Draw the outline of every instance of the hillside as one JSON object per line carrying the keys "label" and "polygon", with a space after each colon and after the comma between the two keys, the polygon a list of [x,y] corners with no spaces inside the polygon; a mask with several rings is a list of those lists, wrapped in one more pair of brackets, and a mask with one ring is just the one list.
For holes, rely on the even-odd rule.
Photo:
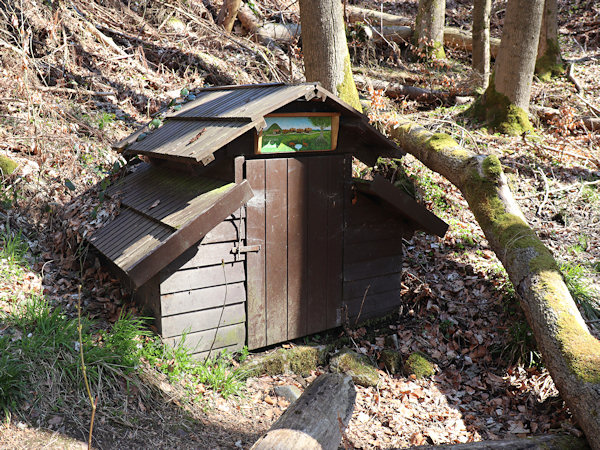
{"label": "hillside", "polygon": [[[308,376],[286,373],[231,381],[227,376],[237,373],[238,360],[227,358],[201,369],[162,348],[135,318],[138,313],[129,292],[107,273],[81,238],[114,214],[117,205],[103,201],[101,179],[119,174],[126,162],[110,145],[157,117],[173,101],[191,101],[197,88],[212,85],[302,81],[301,47],[297,39],[280,43],[281,53],[260,43],[238,22],[230,35],[215,24],[222,1],[178,0],[51,0],[0,0],[0,153],[19,164],[12,175],[4,164],[0,194],[0,396],[6,388],[22,394],[0,404],[7,418],[0,428],[0,448],[80,448],[87,440],[91,411],[78,360],[80,346],[87,352],[93,394],[98,403],[93,442],[96,448],[248,448],[290,404],[273,392],[276,385],[304,387],[329,366],[316,366]],[[561,432],[581,435],[543,365],[509,282],[457,189],[408,156],[400,167],[397,161],[382,162],[375,170],[398,182],[405,170],[418,198],[452,226],[444,240],[421,234],[406,242],[403,287],[405,306],[380,322],[357,324],[309,339],[312,343],[353,346],[379,363],[379,386],[358,388],[356,408],[345,438],[349,448],[374,448],[473,441]],[[365,41],[359,29],[350,27],[349,42],[356,76],[460,95],[422,102],[404,96],[393,100],[366,85],[361,93],[375,118],[397,109],[429,129],[450,133],[465,147],[499,155],[515,195],[528,220],[561,263],[567,281],[592,331],[600,337],[600,136],[584,127],[578,118],[600,116],[598,2],[583,1],[560,1],[560,32],[564,59],[573,66],[571,74],[545,83],[534,81],[532,104],[561,111],[558,115],[535,115],[536,135],[513,138],[493,134],[461,115],[470,99],[470,54],[451,48],[448,60],[431,63],[411,61],[403,45]],[[414,351],[425,352],[435,363],[435,376],[419,380],[386,370],[380,355],[391,348],[405,358]],[[297,3],[275,0],[252,3],[264,22],[298,23]],[[470,30],[470,1],[447,0],[447,24]],[[417,0],[383,2],[385,11],[413,19],[416,13]],[[495,2],[491,33],[499,38],[503,16],[503,2]],[[85,320],[83,338],[77,336],[78,301]],[[209,375],[219,370],[227,381],[215,389]],[[374,170],[357,164],[354,175],[369,178]],[[350,2],[379,11],[382,2]],[[116,321],[129,312],[126,322]]]}

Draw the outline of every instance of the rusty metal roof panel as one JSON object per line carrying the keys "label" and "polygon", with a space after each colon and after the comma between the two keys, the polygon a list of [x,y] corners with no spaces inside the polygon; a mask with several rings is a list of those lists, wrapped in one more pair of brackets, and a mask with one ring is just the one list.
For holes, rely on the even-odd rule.
{"label": "rusty metal roof panel", "polygon": [[[192,223],[199,234],[193,238],[198,240],[218,222],[226,217],[250,198],[251,192],[246,181],[240,194],[230,195],[231,192],[240,191],[241,185],[204,177],[194,176],[144,163],[137,166],[137,170],[114,183],[106,191],[106,195],[112,197],[119,196],[122,208],[118,216],[90,237],[90,241],[97,249],[126,273],[135,268],[138,277],[145,278],[149,274],[143,270],[143,261],[167,243],[177,246],[177,239],[172,239]],[[153,270],[160,265],[153,262]],[[207,214],[204,225],[202,217]],[[213,211],[216,204],[218,211]],[[173,259],[180,255],[176,254]]]}

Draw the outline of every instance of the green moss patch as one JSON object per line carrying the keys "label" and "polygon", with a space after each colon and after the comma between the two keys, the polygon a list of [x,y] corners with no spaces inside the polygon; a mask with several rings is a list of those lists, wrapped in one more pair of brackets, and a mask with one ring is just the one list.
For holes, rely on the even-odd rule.
{"label": "green moss patch", "polygon": [[561,62],[562,60],[558,43],[557,41],[548,40],[546,52],[536,60],[535,72],[539,79],[544,82],[550,81],[553,76],[559,76],[565,73],[565,68]]}
{"label": "green moss patch", "polygon": [[419,352],[413,352],[407,359],[404,366],[404,369],[407,375],[415,375],[417,379],[427,377],[433,375],[435,371],[433,364],[429,361],[425,355]]}
{"label": "green moss patch", "polygon": [[4,176],[8,176],[12,174],[16,169],[18,165],[15,161],[8,157],[3,155],[0,155],[0,167],[1,175]]}
{"label": "green moss patch", "polygon": [[362,112],[362,108],[355,82],[354,82],[349,54],[347,54],[344,63],[344,80],[336,87],[338,96],[344,101],[360,112]]}
{"label": "green moss patch", "polygon": [[397,351],[389,349],[384,349],[380,355],[380,360],[383,365],[388,372],[392,375],[398,373],[402,365],[402,359],[400,353]]}
{"label": "green moss patch", "polygon": [[316,370],[320,357],[320,352],[318,347],[306,346],[299,346],[288,349],[280,348],[270,353],[257,355],[251,358],[240,367],[241,371],[248,376],[275,375],[291,372],[305,377],[310,375],[311,371]]}
{"label": "green moss patch", "polygon": [[483,95],[476,100],[472,107],[467,110],[467,114],[485,122],[499,132],[513,136],[518,136],[533,129],[525,110],[511,103],[507,96],[495,90],[494,78],[492,74],[489,86]]}
{"label": "green moss patch", "polygon": [[333,356],[330,361],[330,368],[332,372],[344,373],[350,376],[355,384],[367,387],[377,385],[379,378],[377,370],[371,363],[368,357],[365,356],[348,349],[342,349],[339,353]]}

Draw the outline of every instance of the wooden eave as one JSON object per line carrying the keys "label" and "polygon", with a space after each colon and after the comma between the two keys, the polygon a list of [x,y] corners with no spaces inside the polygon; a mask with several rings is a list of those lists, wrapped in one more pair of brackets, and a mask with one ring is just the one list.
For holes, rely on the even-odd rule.
{"label": "wooden eave", "polygon": [[123,209],[116,218],[94,233],[88,240],[128,277],[136,288],[142,285],[249,200],[253,194],[248,182],[244,180],[239,183],[229,183],[204,177],[196,177],[142,163],[141,169],[127,176],[107,189],[106,196],[119,197]]}
{"label": "wooden eave", "polygon": [[443,237],[448,228],[448,224],[436,216],[406,193],[396,187],[382,176],[377,175],[372,182],[359,182],[355,183],[357,190],[367,195],[375,197],[387,204],[400,214],[418,225],[418,228],[435,235]]}

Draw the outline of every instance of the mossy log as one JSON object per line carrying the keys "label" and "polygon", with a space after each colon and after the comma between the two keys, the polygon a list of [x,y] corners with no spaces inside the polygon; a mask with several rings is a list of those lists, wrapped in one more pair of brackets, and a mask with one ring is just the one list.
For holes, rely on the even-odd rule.
{"label": "mossy log", "polygon": [[600,342],[591,334],[573,300],[552,254],[528,224],[509,189],[499,159],[493,155],[477,155],[463,148],[448,135],[440,133],[434,134],[414,123],[400,119],[390,132],[391,137],[397,140],[401,148],[413,155],[431,169],[444,176],[461,191],[482,229],[491,247],[504,266],[517,293],[547,367],[560,393],[587,437],[592,449],[600,449],[600,380]]}
{"label": "mossy log", "polygon": [[337,449],[341,441],[343,431],[350,421],[354,407],[356,392],[350,377],[340,374],[326,374],[317,378],[304,392],[283,414],[268,431],[254,445],[251,449],[333,449]]}

